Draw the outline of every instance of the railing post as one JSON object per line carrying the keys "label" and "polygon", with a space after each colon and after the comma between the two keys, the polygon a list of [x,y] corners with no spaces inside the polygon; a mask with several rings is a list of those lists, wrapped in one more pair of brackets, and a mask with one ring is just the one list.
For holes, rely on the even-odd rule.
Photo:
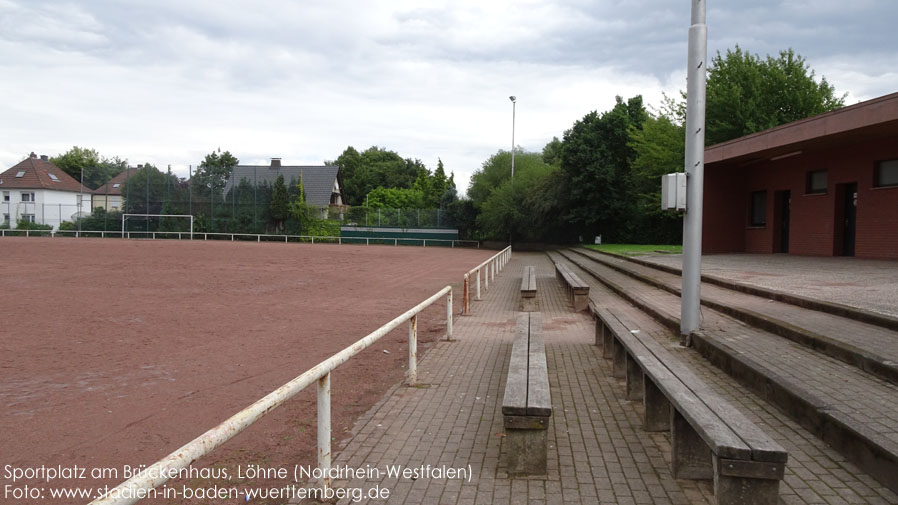
{"label": "railing post", "polygon": [[476,300],[479,301],[481,300],[481,291],[480,287],[481,269],[478,269],[476,273]]}
{"label": "railing post", "polygon": [[469,275],[467,272],[464,276],[463,291],[463,313],[468,315],[469,311],[469,302],[470,298],[469,289]]}
{"label": "railing post", "polygon": [[447,330],[447,340],[452,340],[453,326],[453,292],[451,287],[447,295],[447,324],[446,322]]}
{"label": "railing post", "polygon": [[317,426],[318,458],[318,466],[322,473],[322,477],[320,482],[322,487],[326,488],[330,487],[330,482],[329,471],[331,467],[331,424],[330,371],[318,380],[317,412],[318,416]]}
{"label": "railing post", "polygon": [[409,358],[408,381],[408,385],[412,386],[416,384],[417,380],[417,314],[409,318]]}
{"label": "railing post", "polygon": [[488,261],[485,267],[481,270],[483,270],[485,285],[485,290],[489,290],[490,276],[490,264]]}

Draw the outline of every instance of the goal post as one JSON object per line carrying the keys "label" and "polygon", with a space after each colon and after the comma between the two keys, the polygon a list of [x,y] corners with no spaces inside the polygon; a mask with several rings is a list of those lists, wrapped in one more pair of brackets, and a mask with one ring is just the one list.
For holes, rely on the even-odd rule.
{"label": "goal post", "polygon": [[195,217],[192,215],[182,215],[160,214],[122,214],[122,226],[121,230],[122,238],[126,237],[125,224],[129,217],[139,217],[148,218],[152,217],[163,218],[189,218],[190,224],[190,239],[193,240],[194,224]]}

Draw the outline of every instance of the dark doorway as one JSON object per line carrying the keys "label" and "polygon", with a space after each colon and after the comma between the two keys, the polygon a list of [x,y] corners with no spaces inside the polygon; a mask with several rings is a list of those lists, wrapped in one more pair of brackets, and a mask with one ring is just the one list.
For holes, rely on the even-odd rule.
{"label": "dark doorway", "polygon": [[791,192],[787,190],[785,191],[778,191],[775,193],[774,240],[774,252],[783,253],[789,253],[789,247],[790,216],[791,196]]}
{"label": "dark doorway", "polygon": [[857,183],[850,183],[841,185],[845,190],[836,192],[842,197],[837,200],[837,205],[841,206],[842,224],[841,228],[842,234],[842,256],[854,256],[855,252],[856,224],[857,196],[858,198]]}

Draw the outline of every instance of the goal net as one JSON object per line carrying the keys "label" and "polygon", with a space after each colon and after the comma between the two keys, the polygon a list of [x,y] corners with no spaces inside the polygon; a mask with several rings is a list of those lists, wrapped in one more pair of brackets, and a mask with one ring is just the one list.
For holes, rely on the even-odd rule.
{"label": "goal net", "polygon": [[191,239],[193,236],[195,216],[191,215],[149,214],[122,214],[122,236],[124,237],[126,233],[133,233],[144,234],[148,233],[161,234],[170,234],[189,233]]}

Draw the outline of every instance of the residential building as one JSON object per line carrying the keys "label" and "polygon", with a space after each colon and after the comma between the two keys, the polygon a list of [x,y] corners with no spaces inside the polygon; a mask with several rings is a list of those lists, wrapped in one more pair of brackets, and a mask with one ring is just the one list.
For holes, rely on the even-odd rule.
{"label": "residential building", "polygon": [[62,221],[73,221],[80,215],[89,215],[91,211],[93,190],[84,186],[50,162],[46,155],[38,156],[32,152],[29,157],[11,168],[0,174],[0,209],[3,224],[15,229],[17,224],[21,220],[50,225],[56,230]]}

